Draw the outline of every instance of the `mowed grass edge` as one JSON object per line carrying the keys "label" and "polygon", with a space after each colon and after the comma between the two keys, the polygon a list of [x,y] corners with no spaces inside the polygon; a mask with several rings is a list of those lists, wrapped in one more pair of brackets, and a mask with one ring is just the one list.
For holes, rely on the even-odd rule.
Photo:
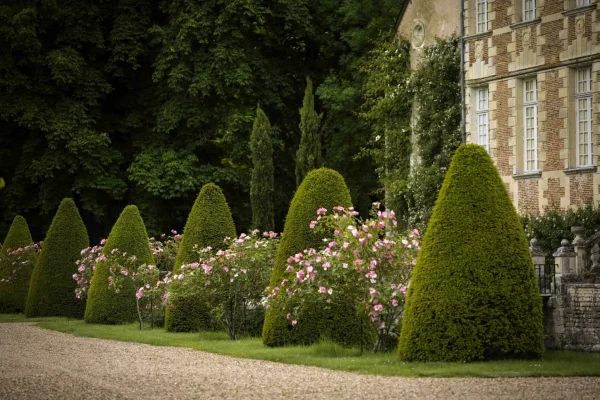
{"label": "mowed grass edge", "polygon": [[437,362],[433,363],[403,362],[399,360],[396,352],[381,354],[371,354],[367,348],[361,357],[359,348],[345,348],[329,342],[324,342],[310,346],[298,346],[279,348],[270,348],[263,345],[260,338],[245,338],[231,342],[224,333],[216,332],[184,333],[167,332],[163,329],[145,329],[140,331],[137,324],[117,325],[104,325],[88,324],[81,320],[61,318],[37,318],[27,319],[23,315],[7,314],[0,314],[0,323],[19,322],[33,322],[41,328],[72,334],[76,336],[140,343],[158,346],[166,346],[181,347],[235,357],[270,361],[298,365],[312,366],[370,375],[409,377],[489,377],[592,376],[600,376],[600,353],[582,353],[567,351],[549,351],[539,360],[475,362],[471,363],[457,363]]}

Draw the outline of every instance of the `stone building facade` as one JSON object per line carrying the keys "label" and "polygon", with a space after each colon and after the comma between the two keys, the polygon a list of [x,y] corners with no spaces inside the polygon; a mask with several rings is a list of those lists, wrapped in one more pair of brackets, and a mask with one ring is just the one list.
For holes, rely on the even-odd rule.
{"label": "stone building facade", "polygon": [[597,170],[600,147],[600,11],[597,6],[597,0],[464,0],[465,56],[465,89],[467,142],[482,144],[490,152],[518,211],[538,213],[547,208],[568,208],[591,204],[597,205],[600,198],[600,175]]}

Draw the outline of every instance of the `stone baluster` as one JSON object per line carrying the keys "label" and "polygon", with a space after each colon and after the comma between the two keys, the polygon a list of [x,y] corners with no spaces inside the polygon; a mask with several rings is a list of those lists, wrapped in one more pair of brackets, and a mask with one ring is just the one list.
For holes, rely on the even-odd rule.
{"label": "stone baluster", "polygon": [[573,249],[567,239],[563,239],[561,242],[561,247],[559,247],[553,255],[555,259],[555,271],[556,291],[560,293],[560,287],[563,276],[567,275],[571,275],[575,273],[575,268],[576,264],[577,254]]}
{"label": "stone baluster", "polygon": [[573,273],[580,275],[585,271],[586,261],[586,245],[585,240],[583,237],[585,231],[584,227],[578,226],[571,227],[571,232],[576,236],[572,242],[576,255],[575,269]]}

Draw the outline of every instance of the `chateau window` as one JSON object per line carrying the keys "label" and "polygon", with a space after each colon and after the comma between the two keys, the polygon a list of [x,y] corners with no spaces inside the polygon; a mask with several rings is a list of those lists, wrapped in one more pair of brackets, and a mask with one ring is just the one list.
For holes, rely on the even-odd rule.
{"label": "chateau window", "polygon": [[476,33],[482,33],[488,31],[488,25],[487,4],[487,0],[476,0]]}
{"label": "chateau window", "polygon": [[537,95],[537,83],[536,79],[525,79],[523,86],[523,122],[524,154],[524,162],[525,172],[532,172],[538,170],[538,141],[537,114],[538,110]]}
{"label": "chateau window", "polygon": [[576,117],[575,121],[576,125],[576,153],[577,167],[581,167],[592,166],[593,161],[592,156],[592,67],[584,67],[576,70],[575,83],[575,113]]}
{"label": "chateau window", "polygon": [[590,0],[576,0],[576,7],[581,7],[590,5]]}
{"label": "chateau window", "polygon": [[476,116],[477,138],[477,143],[485,148],[489,152],[490,148],[489,143],[489,96],[488,87],[476,88]]}
{"label": "chateau window", "polygon": [[531,21],[535,19],[536,15],[536,4],[535,0],[523,0],[523,21]]}

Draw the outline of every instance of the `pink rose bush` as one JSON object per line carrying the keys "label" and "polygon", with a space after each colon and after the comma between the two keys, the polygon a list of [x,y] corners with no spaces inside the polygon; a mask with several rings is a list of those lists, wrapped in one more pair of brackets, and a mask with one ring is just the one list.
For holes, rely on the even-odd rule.
{"label": "pink rose bush", "polygon": [[[286,296],[300,301],[289,304],[318,301],[322,301],[325,307],[332,302],[352,300],[357,309],[364,310],[379,338],[373,351],[382,351],[385,345],[384,338],[395,332],[401,321],[406,292],[420,246],[420,235],[418,231],[400,232],[396,229],[397,225],[394,212],[379,210],[380,204],[375,202],[370,219],[363,220],[357,219],[358,213],[351,208],[334,207],[333,213],[327,214],[328,210],[318,209],[316,219],[309,224],[311,228],[333,236],[324,240],[324,250],[307,249],[289,258],[287,270],[293,278],[283,280],[276,287],[268,288],[267,306],[274,305],[278,296]],[[289,321],[292,326],[303,323],[299,317],[299,306],[295,306],[287,315]]]}
{"label": "pink rose bush", "polygon": [[277,247],[279,242],[279,235],[273,232],[262,232],[255,230],[249,235],[243,233],[235,239],[225,238],[228,248],[221,250],[215,250],[210,247],[204,248],[197,248],[198,261],[188,264],[182,265],[180,273],[173,275],[168,301],[180,296],[185,297],[193,296],[202,298],[214,319],[226,332],[232,340],[236,339],[243,330],[245,310],[251,309],[255,311],[263,307],[264,288],[268,285]]}
{"label": "pink rose bush", "polygon": [[16,282],[19,276],[26,271],[31,271],[38,256],[41,250],[42,242],[38,242],[27,246],[14,249],[7,248],[2,258],[0,258],[0,266],[2,266],[2,270],[0,272],[0,283],[5,284],[10,284]]}
{"label": "pink rose bush", "polygon": [[171,230],[170,235],[163,233],[158,240],[154,237],[149,237],[149,245],[155,259],[158,269],[162,271],[172,271],[174,266],[177,254],[182,237],[176,230]]}
{"label": "pink rose bush", "polygon": [[170,282],[170,272],[163,273],[154,265],[148,265],[139,262],[134,254],[130,256],[126,253],[115,249],[112,254],[108,256],[106,261],[109,266],[108,287],[119,293],[123,288],[132,284],[136,288],[135,295],[140,329],[143,327],[144,321],[149,319],[153,329],[154,321],[163,310],[163,305],[166,301],[168,294],[167,290]]}
{"label": "pink rose bush", "polygon": [[[102,239],[99,245],[82,249],[80,259],[76,261],[77,271],[72,277],[76,282],[75,296],[79,299],[87,297],[93,274],[98,262],[106,262],[109,266],[109,274],[107,285],[117,293],[121,291],[124,286],[130,284],[137,288],[136,293],[136,302],[138,309],[138,316],[141,328],[144,322],[149,319],[152,327],[155,319],[159,318],[166,300],[168,283],[170,282],[170,273],[162,270],[156,266],[143,264],[133,256],[129,256],[124,252],[114,249],[108,255],[102,254],[106,240]],[[149,246],[161,266],[172,269],[177,248],[181,237],[176,231],[172,231],[174,236],[161,235],[163,241],[150,238]]]}
{"label": "pink rose bush", "polygon": [[[82,250],[80,259],[76,261],[78,269],[77,273],[72,276],[77,283],[75,294],[78,299],[86,299],[92,276],[98,262],[106,260],[106,256],[102,255],[102,252],[106,239],[102,239],[99,245],[86,248]],[[154,256],[156,263],[156,267],[161,271],[172,271],[178,249],[182,236],[172,229],[171,235],[163,234],[157,239],[153,237],[149,238],[149,246]],[[111,255],[115,255],[118,250],[113,250]]]}
{"label": "pink rose bush", "polygon": [[75,296],[79,299],[83,299],[87,298],[92,277],[96,267],[97,262],[106,260],[106,256],[102,255],[103,246],[106,240],[102,239],[100,245],[89,247],[81,250],[81,257],[76,261],[77,271],[72,277],[76,281],[77,285],[75,291]]}

